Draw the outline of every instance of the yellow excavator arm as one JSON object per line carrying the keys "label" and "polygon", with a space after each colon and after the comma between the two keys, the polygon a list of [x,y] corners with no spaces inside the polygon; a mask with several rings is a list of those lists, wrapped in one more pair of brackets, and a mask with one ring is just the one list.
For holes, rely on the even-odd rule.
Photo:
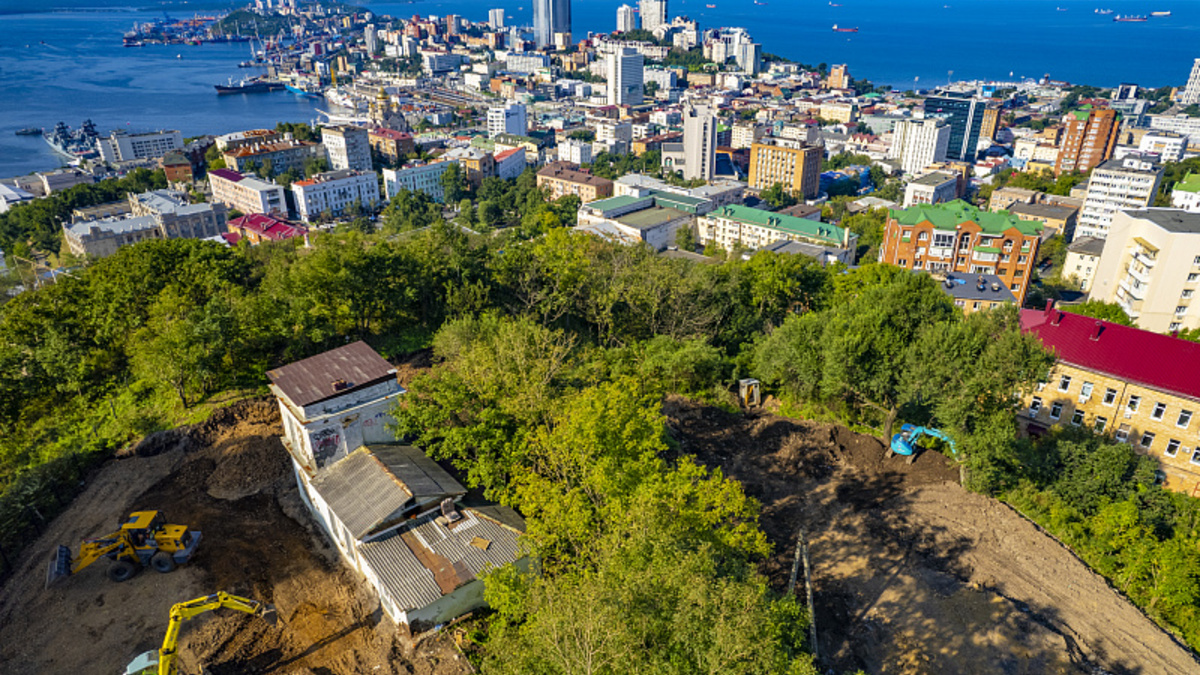
{"label": "yellow excavator arm", "polygon": [[126,675],[176,675],[177,645],[181,628],[184,622],[204,613],[218,609],[230,609],[261,617],[273,626],[277,618],[275,609],[269,605],[250,599],[223,592],[213,594],[176,604],[171,608],[168,626],[161,648],[156,652],[151,651],[141,655],[132,662],[126,670]]}

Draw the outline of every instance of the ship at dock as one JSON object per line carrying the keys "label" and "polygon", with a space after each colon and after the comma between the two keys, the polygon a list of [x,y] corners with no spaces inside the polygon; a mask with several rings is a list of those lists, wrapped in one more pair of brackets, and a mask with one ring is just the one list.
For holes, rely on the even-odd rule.
{"label": "ship at dock", "polygon": [[62,122],[58,122],[52,131],[43,134],[43,138],[54,150],[60,154],[73,159],[90,159],[98,156],[97,142],[100,137],[92,121],[89,119],[84,121],[79,129],[73,130]]}
{"label": "ship at dock", "polygon": [[257,93],[263,93],[285,89],[284,83],[260,79],[242,79],[235,85],[231,78],[228,85],[214,85],[218,95],[246,94]]}

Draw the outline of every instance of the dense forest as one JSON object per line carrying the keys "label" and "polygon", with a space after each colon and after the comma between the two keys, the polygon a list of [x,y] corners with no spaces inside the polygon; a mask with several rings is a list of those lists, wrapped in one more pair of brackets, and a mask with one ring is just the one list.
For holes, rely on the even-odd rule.
{"label": "dense forest", "polygon": [[[435,366],[414,381],[396,413],[398,430],[436,457],[452,461],[467,484],[525,514],[538,573],[504,569],[488,577],[487,594],[495,613],[477,635],[485,671],[565,673],[586,654],[599,673],[635,669],[650,672],[811,673],[803,607],[769,588],[756,566],[769,553],[755,504],[737,483],[679,453],[660,412],[664,395],[681,394],[733,409],[736,379],[757,376],[792,409],[885,436],[900,421],[934,425],[954,437],[956,449],[940,448],[974,490],[1002,497],[1056,534],[1160,622],[1200,646],[1198,502],[1155,486],[1149,461],[1123,445],[1073,429],[1034,444],[1016,433],[1017,392],[1029,391],[1045,375],[1053,359],[1019,327],[1015,308],[963,316],[932,279],[883,265],[827,269],[804,257],[763,253],[707,265],[613,244],[567,229],[575,202],[548,202],[528,175],[465,192],[456,223],[442,221],[441,207],[409,193],[397,197],[376,223],[297,241],[230,248],[192,240],[150,241],[126,248],[46,287],[19,295],[0,308],[0,550],[15,552],[34,518],[51,517],[95,464],[148,432],[201,416],[215,402],[264,389],[266,369],[362,338],[390,359],[432,346]],[[639,607],[639,622],[621,621],[617,611]]]}

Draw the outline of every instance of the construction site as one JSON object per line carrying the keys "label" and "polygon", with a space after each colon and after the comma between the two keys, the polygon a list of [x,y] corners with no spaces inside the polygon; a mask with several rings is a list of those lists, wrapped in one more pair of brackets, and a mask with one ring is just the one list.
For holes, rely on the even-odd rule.
{"label": "construction site", "polygon": [[[378,599],[341,558],[303,504],[282,442],[279,410],[270,399],[257,399],[223,408],[202,425],[155,434],[98,470],[81,496],[28,549],[0,595],[0,660],[6,673],[121,673],[133,656],[158,647],[172,604],[221,590],[273,605],[279,617],[275,626],[239,612],[211,612],[186,624],[179,643],[179,672],[320,674],[385,673],[445,674],[475,672],[457,647],[459,625],[415,638],[386,617]],[[763,412],[738,415],[672,396],[664,404],[668,427],[682,451],[726,472],[762,503],[761,525],[775,547],[763,570],[781,593],[787,590],[798,534],[803,531],[810,545],[819,657],[823,672],[920,673],[1196,673],[1200,667],[1191,652],[1154,624],[1064,548],[1004,504],[960,488],[958,467],[942,455],[925,451],[910,464],[900,457],[887,458],[881,441],[838,426],[799,421]],[[100,565],[80,571],[47,590],[45,585],[46,558],[57,546],[96,536],[138,510],[154,510],[203,534],[194,556],[168,575],[145,569],[125,583],[110,582]]]}

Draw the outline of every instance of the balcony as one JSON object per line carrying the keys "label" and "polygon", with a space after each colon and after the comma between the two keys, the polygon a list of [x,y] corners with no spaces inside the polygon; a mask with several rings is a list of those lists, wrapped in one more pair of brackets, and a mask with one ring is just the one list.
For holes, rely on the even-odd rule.
{"label": "balcony", "polygon": [[1142,250],[1135,250],[1132,257],[1132,261],[1139,263],[1146,268],[1152,268],[1156,262],[1156,258],[1146,254],[1146,252]]}
{"label": "balcony", "polygon": [[1150,282],[1150,278],[1148,272],[1144,270],[1139,270],[1139,266],[1135,262],[1131,262],[1126,269],[1127,274],[1132,278],[1137,280],[1142,285],[1148,285]]}
{"label": "balcony", "polygon": [[1124,277],[1119,282],[1117,286],[1125,291],[1126,295],[1138,301],[1144,300],[1146,291],[1146,286],[1131,280],[1131,277]]}
{"label": "balcony", "polygon": [[953,251],[951,247],[931,246],[928,250],[929,257],[942,258],[949,258],[953,256]]}
{"label": "balcony", "polygon": [[995,247],[985,247],[979,246],[974,248],[972,258],[975,262],[990,263],[994,263],[998,262],[1000,255],[1000,249]]}

